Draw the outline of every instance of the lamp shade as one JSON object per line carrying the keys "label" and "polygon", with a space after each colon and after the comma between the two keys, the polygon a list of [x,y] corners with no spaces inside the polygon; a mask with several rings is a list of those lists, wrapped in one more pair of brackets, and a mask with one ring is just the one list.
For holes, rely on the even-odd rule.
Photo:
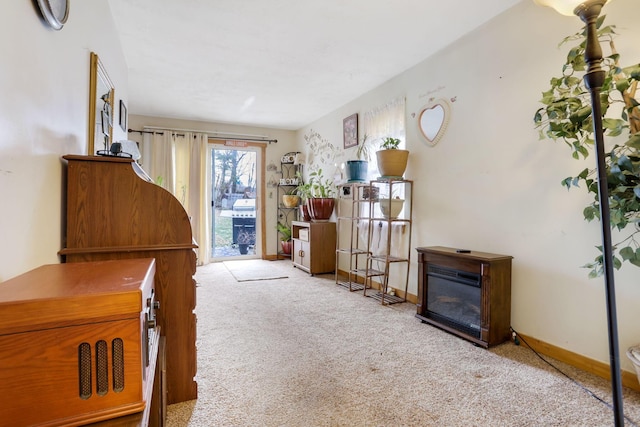
{"label": "lamp shade", "polygon": [[[594,2],[594,0],[534,0],[535,3],[543,6],[547,6],[553,8],[559,13],[567,16],[571,16],[575,14],[575,11],[578,6],[587,5]],[[603,5],[609,2],[611,0],[598,0],[597,2]]]}

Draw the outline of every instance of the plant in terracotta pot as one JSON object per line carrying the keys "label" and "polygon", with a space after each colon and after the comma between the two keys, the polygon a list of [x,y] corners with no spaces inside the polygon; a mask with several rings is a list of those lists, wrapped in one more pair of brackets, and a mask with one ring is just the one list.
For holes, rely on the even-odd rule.
{"label": "plant in terracotta pot", "polygon": [[379,150],[376,153],[379,171],[381,176],[385,178],[402,178],[406,169],[408,159],[409,151],[399,148],[400,140],[392,137],[384,138]]}
{"label": "plant in terracotta pot", "polygon": [[325,222],[329,220],[333,212],[335,204],[335,187],[332,181],[324,178],[322,169],[317,170],[309,174],[310,192],[311,196],[307,201],[310,216],[312,221],[317,222]]}
{"label": "plant in terracotta pot", "polygon": [[356,160],[348,160],[346,163],[346,168],[347,182],[351,183],[354,182],[363,182],[367,181],[368,169],[368,163],[371,156],[371,152],[373,149],[372,140],[368,140],[368,136],[366,133],[362,139],[355,152],[356,156]]}
{"label": "plant in terracotta pot", "polygon": [[287,225],[280,222],[277,222],[277,228],[281,244],[283,254],[291,254],[292,244],[291,240],[292,234],[291,228]]}
{"label": "plant in terracotta pot", "polygon": [[[615,140],[609,151],[604,153],[610,206],[611,227],[618,231],[621,240],[613,245],[614,267],[619,269],[624,261],[640,268],[640,147],[640,104],[636,98],[636,92],[640,76],[640,63],[623,68],[614,44],[615,32],[613,26],[603,26],[604,16],[599,18],[597,25],[600,45],[609,47],[610,51],[604,58],[601,65],[606,74],[601,93],[603,126],[606,136]],[[582,78],[573,74],[581,73],[586,69],[584,54],[586,42],[585,32],[581,31],[564,39],[562,44],[576,40],[579,44],[569,51],[566,62],[562,67],[562,75],[550,79],[550,88],[544,92],[541,102],[543,106],[536,111],[534,121],[540,132],[540,139],[548,138],[565,142],[571,150],[572,157],[578,159],[587,157],[594,144],[594,136],[590,96]],[[595,168],[585,168],[574,177],[566,178],[560,183],[567,188],[578,187],[582,181],[587,192],[592,194],[595,200],[583,210],[584,218],[589,221],[600,218],[600,206],[598,200],[598,186]],[[602,252],[593,261],[583,266],[590,269],[589,277],[603,275]]]}

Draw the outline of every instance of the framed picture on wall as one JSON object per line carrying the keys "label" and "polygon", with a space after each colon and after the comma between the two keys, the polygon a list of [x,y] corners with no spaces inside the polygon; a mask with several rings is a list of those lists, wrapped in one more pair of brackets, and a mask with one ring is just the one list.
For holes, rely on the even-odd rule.
{"label": "framed picture on wall", "polygon": [[356,146],[358,143],[358,114],[354,113],[343,120],[343,127],[344,147],[345,149]]}
{"label": "framed picture on wall", "polygon": [[125,103],[121,99],[119,105],[120,106],[119,115],[119,124],[122,130],[126,132],[127,132],[127,109]]}

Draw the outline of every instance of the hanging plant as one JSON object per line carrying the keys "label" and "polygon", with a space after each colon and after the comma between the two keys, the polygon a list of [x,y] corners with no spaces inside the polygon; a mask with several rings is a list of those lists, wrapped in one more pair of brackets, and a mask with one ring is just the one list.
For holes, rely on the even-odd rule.
{"label": "hanging plant", "polygon": [[[623,68],[619,65],[620,59],[614,44],[615,26],[603,26],[605,16],[601,16],[597,23],[600,44],[609,47],[609,55],[605,56],[602,63],[606,76],[601,95],[604,133],[608,137],[617,137],[616,141],[625,141],[614,145],[609,151],[605,150],[605,159],[610,205],[611,227],[624,232],[621,240],[613,245],[614,265],[618,270],[624,261],[640,267],[640,204],[640,104],[636,98],[637,85],[640,80],[640,64]],[[565,38],[560,45],[570,42],[579,41],[579,45],[571,48],[562,69],[562,76],[551,78],[549,91],[543,92],[542,106],[535,114],[534,121],[540,133],[540,139],[548,138],[565,142],[570,148],[574,159],[586,158],[594,145],[592,114],[590,94],[581,75],[587,70],[584,55],[586,40],[586,27],[580,32]],[[569,189],[583,183],[587,192],[594,194],[594,201],[582,211],[587,221],[600,218],[596,169],[586,168],[576,175],[565,178],[561,184]],[[603,272],[602,253],[584,267],[590,269],[589,277],[601,276]],[[597,246],[601,253],[603,247]]]}

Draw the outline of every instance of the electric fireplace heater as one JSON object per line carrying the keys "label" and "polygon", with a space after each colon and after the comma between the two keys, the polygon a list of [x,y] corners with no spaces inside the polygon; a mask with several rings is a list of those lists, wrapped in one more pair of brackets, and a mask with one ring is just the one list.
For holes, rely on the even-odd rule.
{"label": "electric fireplace heater", "polygon": [[423,321],[466,339],[477,345],[487,347],[501,343],[510,339],[511,280],[511,256],[442,247],[418,247],[418,296],[416,317]]}

